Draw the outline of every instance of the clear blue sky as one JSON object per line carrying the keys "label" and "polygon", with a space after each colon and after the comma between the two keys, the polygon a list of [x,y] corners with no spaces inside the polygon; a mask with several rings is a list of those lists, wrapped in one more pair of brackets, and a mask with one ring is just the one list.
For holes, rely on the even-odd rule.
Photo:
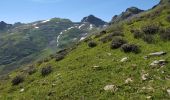
{"label": "clear blue sky", "polygon": [[32,22],[38,20],[43,20],[55,17],[66,18],[68,18],[72,20],[73,21],[79,21],[84,17],[90,14],[92,14],[96,16],[101,18],[106,21],[110,21],[112,17],[116,14],[119,14],[127,8],[133,6],[135,6],[141,9],[143,9],[145,10],[150,8],[159,3],[160,0],[1,0],[0,3],[1,4],[0,9],[0,19],[9,23],[19,22],[23,22],[27,23],[28,22]]}

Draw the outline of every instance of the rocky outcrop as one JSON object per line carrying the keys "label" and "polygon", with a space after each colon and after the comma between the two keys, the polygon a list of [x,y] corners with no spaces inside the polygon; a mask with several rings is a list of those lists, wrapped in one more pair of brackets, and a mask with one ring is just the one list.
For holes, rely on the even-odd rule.
{"label": "rocky outcrop", "polygon": [[80,21],[83,23],[89,23],[95,25],[97,27],[102,26],[108,24],[106,22],[98,18],[93,15],[88,15],[90,16],[85,17]]}
{"label": "rocky outcrop", "polygon": [[111,23],[115,23],[129,18],[144,11],[144,10],[139,9],[135,7],[131,7],[127,9],[126,10],[126,11],[121,13],[120,15],[116,15],[112,18]]}

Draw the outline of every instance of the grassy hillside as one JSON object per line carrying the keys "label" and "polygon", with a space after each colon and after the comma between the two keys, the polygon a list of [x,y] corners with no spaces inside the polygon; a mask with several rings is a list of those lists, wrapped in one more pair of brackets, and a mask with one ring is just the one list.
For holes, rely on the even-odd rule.
{"label": "grassy hillside", "polygon": [[[155,8],[141,14],[131,19],[125,21],[118,24],[114,24],[110,26],[105,30],[99,34],[93,35],[70,49],[61,51],[49,57],[45,60],[36,64],[30,65],[19,69],[4,77],[0,84],[0,99],[5,100],[20,100],[27,99],[40,100],[38,99],[47,100],[97,100],[111,100],[115,99],[120,100],[135,100],[137,99],[142,100],[146,99],[163,100],[170,100],[170,94],[169,92],[170,88],[170,63],[168,63],[170,60],[170,22],[169,18],[170,14],[170,4],[167,2],[163,3]],[[118,38],[124,39],[129,44],[135,44],[134,48],[130,50],[133,52],[126,53],[122,51],[124,50],[130,51],[128,48],[122,50],[121,48],[115,49],[111,49],[111,45]],[[167,54],[160,56],[152,56],[144,57],[153,52],[158,52],[163,51],[167,53]],[[155,66],[149,65],[156,60],[164,60],[166,61]],[[134,52],[139,51],[140,48],[140,52]],[[19,76],[16,78],[14,77]]]}

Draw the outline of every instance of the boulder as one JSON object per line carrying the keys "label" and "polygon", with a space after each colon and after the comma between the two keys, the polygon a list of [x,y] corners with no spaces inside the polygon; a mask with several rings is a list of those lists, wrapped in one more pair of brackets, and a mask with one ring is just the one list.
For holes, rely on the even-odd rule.
{"label": "boulder", "polygon": [[149,75],[149,73],[145,73],[147,74],[142,74],[141,78],[142,78],[143,81],[147,80]]}
{"label": "boulder", "polygon": [[154,67],[166,65],[164,64],[169,63],[165,60],[157,60],[153,61],[150,65],[150,66]]}
{"label": "boulder", "polygon": [[128,61],[128,57],[123,57],[125,58],[122,58],[120,62],[127,62]]}
{"label": "boulder", "polygon": [[25,89],[24,88],[20,90],[20,92],[24,92]]}
{"label": "boulder", "polygon": [[170,89],[167,89],[167,92],[170,96]]}
{"label": "boulder", "polygon": [[105,91],[115,92],[119,89],[114,85],[106,85],[104,88]]}
{"label": "boulder", "polygon": [[149,56],[161,56],[167,54],[166,52],[162,51],[159,52],[151,53],[150,52]]}
{"label": "boulder", "polygon": [[129,84],[129,83],[133,82],[132,78],[128,78],[125,80],[125,84]]}

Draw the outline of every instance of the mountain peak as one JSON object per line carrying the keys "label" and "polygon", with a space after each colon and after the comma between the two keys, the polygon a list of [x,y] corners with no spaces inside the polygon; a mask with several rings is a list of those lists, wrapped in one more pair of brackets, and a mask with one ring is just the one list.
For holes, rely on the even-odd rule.
{"label": "mountain peak", "polygon": [[98,27],[101,26],[105,25],[107,23],[105,21],[101,20],[101,19],[94,16],[95,15],[90,15],[86,17],[85,17],[80,21],[83,23],[89,23],[94,25]]}
{"label": "mountain peak", "polygon": [[8,24],[3,21],[1,21],[0,24],[0,30],[5,30],[5,29],[10,27],[11,25],[12,24]]}
{"label": "mountain peak", "polygon": [[136,7],[132,7],[128,8],[124,11],[126,12],[123,12],[119,15],[115,15],[112,19],[111,23],[120,22],[118,21],[124,20],[128,18],[133,16],[134,15],[138,14],[144,11],[145,10],[142,10]]}
{"label": "mountain peak", "polygon": [[144,11],[145,10],[142,10],[136,7],[129,7],[131,8],[127,8],[125,12],[130,12],[134,14],[137,14]]}

